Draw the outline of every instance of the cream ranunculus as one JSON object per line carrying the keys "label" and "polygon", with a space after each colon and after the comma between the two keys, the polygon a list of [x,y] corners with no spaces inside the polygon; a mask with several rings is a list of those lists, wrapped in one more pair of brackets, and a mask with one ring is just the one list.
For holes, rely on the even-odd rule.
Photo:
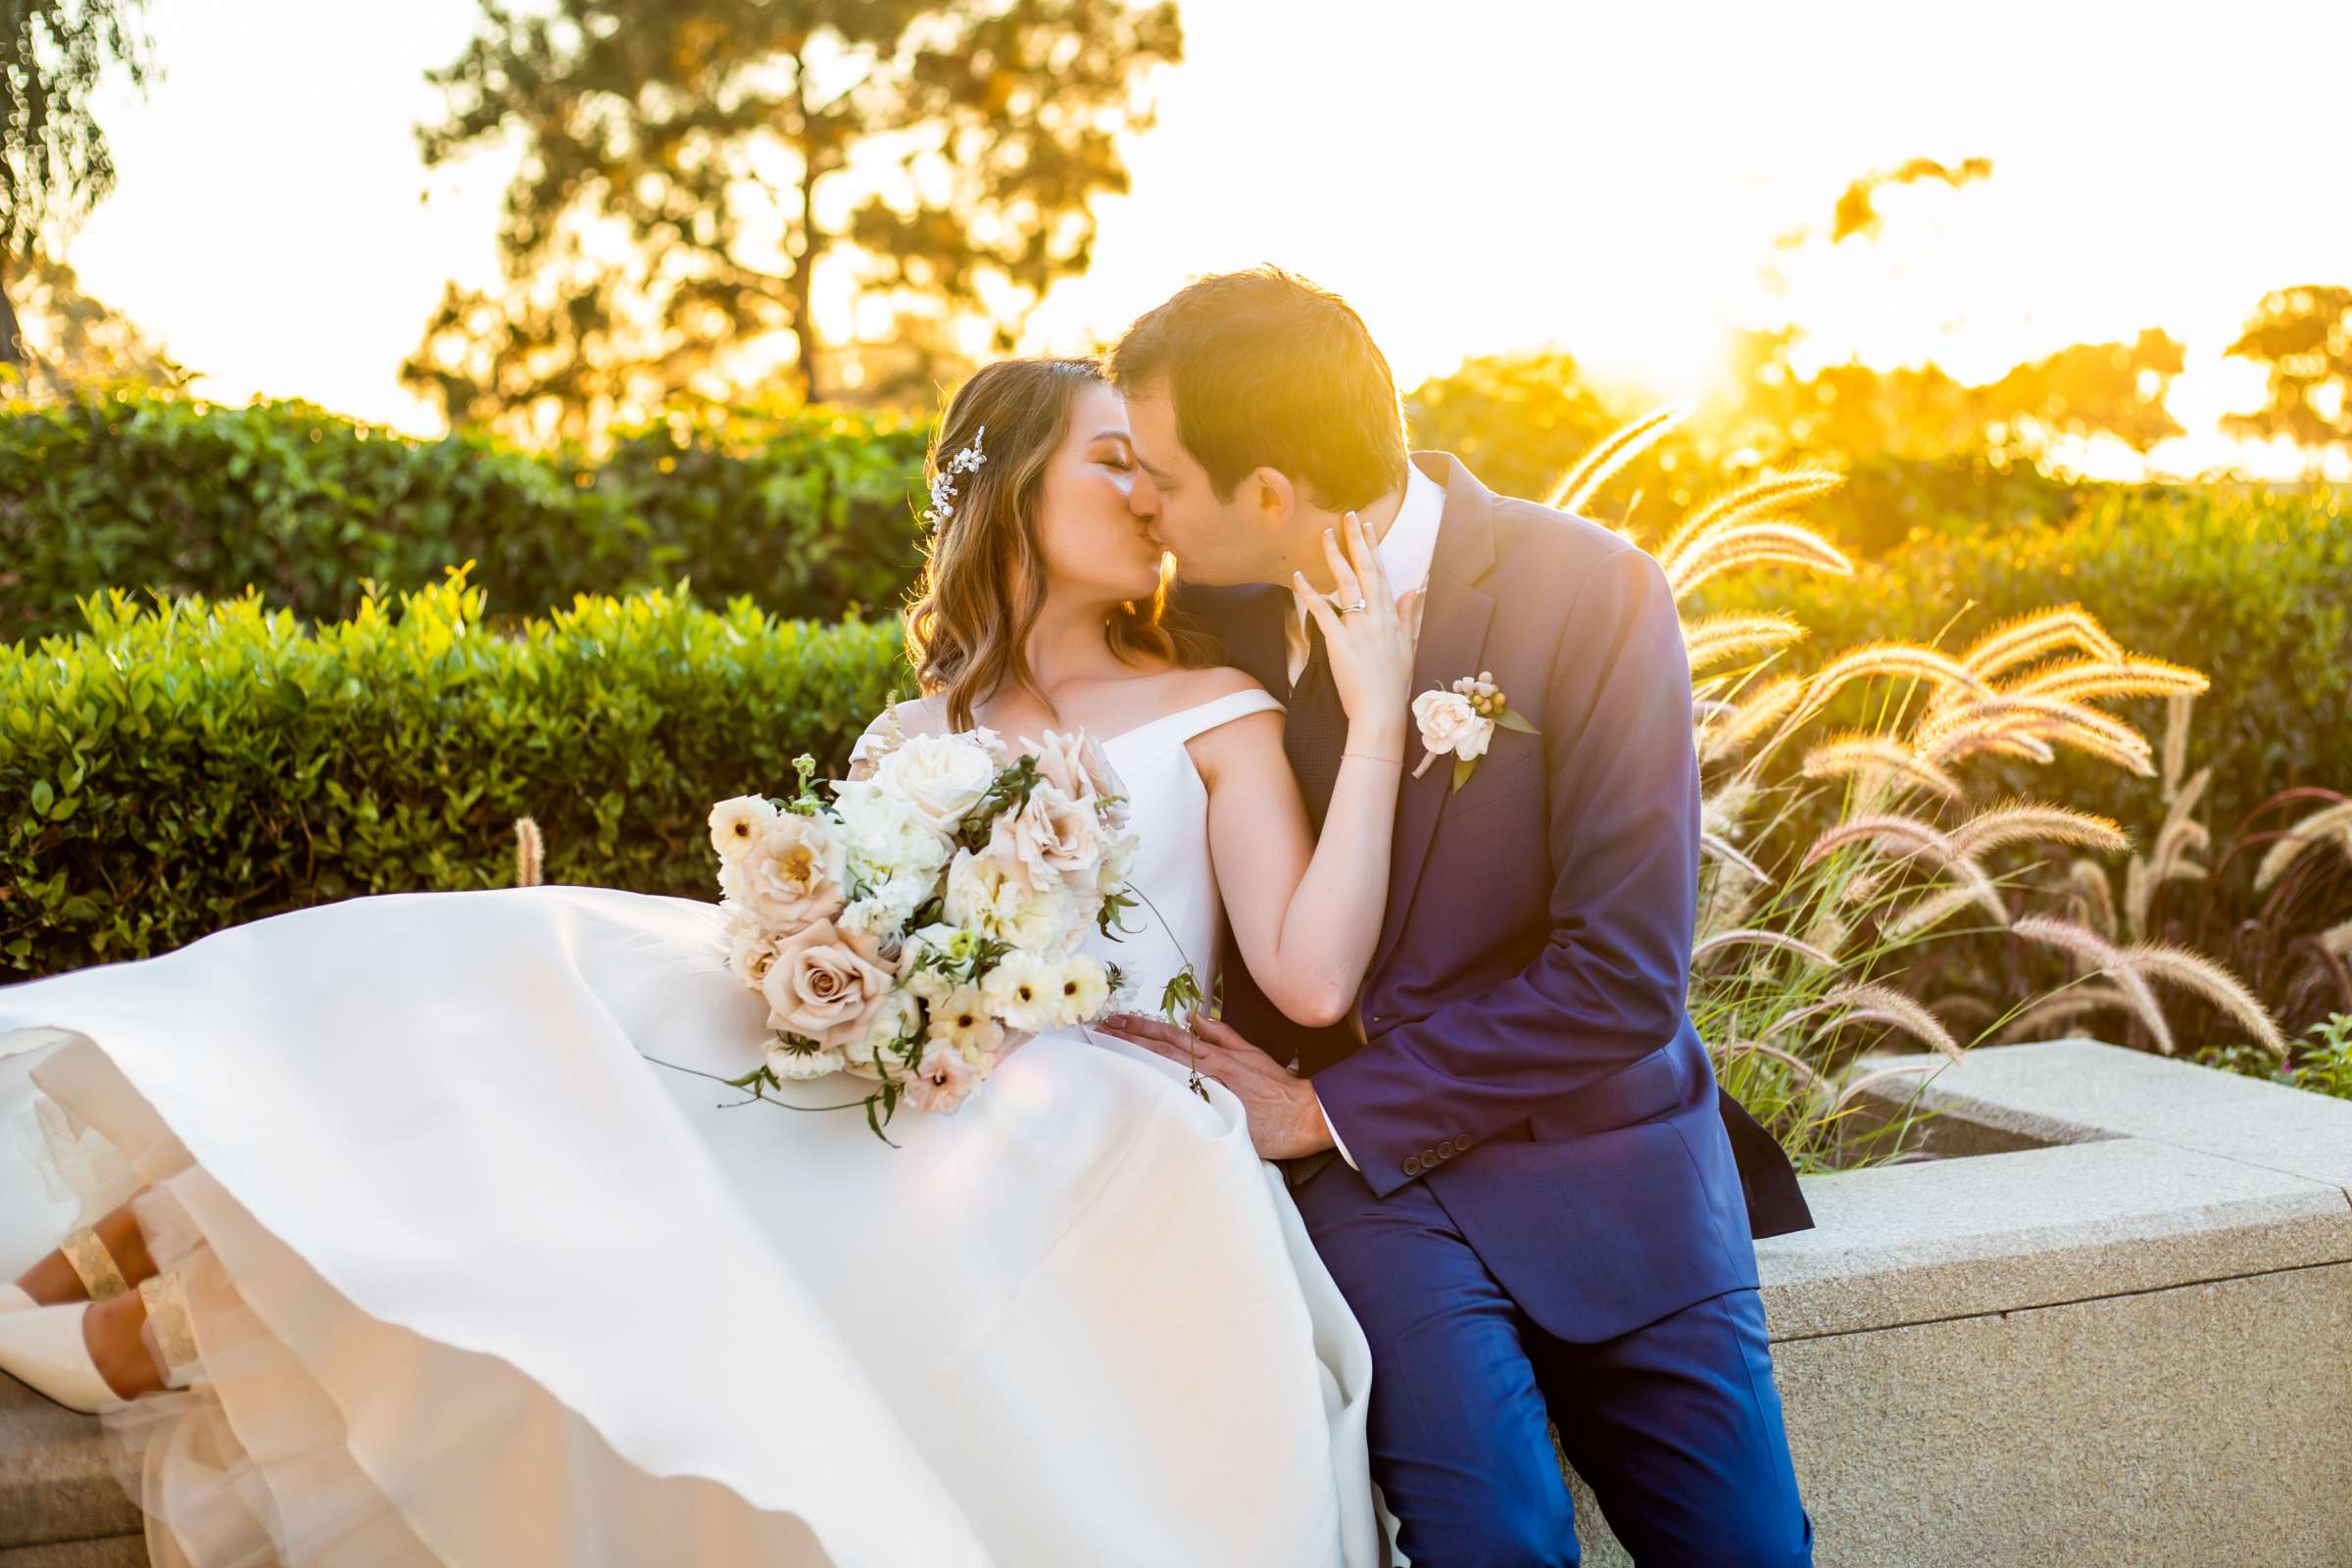
{"label": "cream ranunculus", "polygon": [[1434,754],[1448,754],[1466,762],[1484,756],[1495,728],[1493,721],[1476,713],[1467,698],[1459,693],[1432,690],[1415,698],[1410,708],[1425,750]]}
{"label": "cream ranunculus", "polygon": [[871,782],[881,790],[905,802],[934,832],[954,836],[964,814],[980,800],[994,780],[998,765],[985,741],[969,736],[911,736],[880,760]]}
{"label": "cream ranunculus", "polygon": [[983,980],[980,994],[989,1011],[1012,1029],[1030,1033],[1054,1025],[1059,1003],[1060,965],[1030,953],[1015,951],[1004,956]]}
{"label": "cream ranunculus", "polygon": [[862,1034],[870,1013],[892,987],[894,975],[877,961],[869,939],[838,931],[830,920],[818,920],[780,943],[760,988],[770,1006],[770,1027],[808,1038],[823,1048],[838,1048]]}
{"label": "cream ranunculus", "polygon": [[1089,882],[1102,856],[1106,837],[1102,818],[1092,805],[1076,801],[1054,786],[1041,783],[1017,811],[999,815],[993,827],[989,851],[1020,865],[1033,887],[1048,888],[1067,879],[1075,883]]}
{"label": "cream ranunculus", "polygon": [[1036,888],[1029,882],[1023,866],[992,851],[959,851],[948,869],[943,906],[947,921],[1036,953],[1064,952],[1078,927],[1076,903],[1067,890],[1059,887]]}
{"label": "cream ranunculus", "polygon": [[724,863],[747,856],[781,813],[773,804],[760,796],[747,795],[718,802],[712,807],[708,819],[710,843]]}
{"label": "cream ranunculus", "polygon": [[754,990],[760,990],[776,954],[776,937],[760,922],[741,908],[729,908],[725,927],[729,944],[728,967],[737,977]]}
{"label": "cream ranunculus", "polygon": [[829,919],[846,902],[847,850],[823,821],[812,817],[780,813],[748,853],[721,865],[720,888],[752,915],[779,935],[790,935],[813,921]]}
{"label": "cream ranunculus", "polygon": [[977,1068],[992,1058],[1004,1043],[1004,1029],[992,1010],[980,986],[958,986],[931,1004],[928,1040],[954,1047],[968,1064]]}
{"label": "cream ranunculus", "polygon": [[1101,1016],[1107,1003],[1109,991],[1107,968],[1101,959],[1085,953],[1068,956],[1055,968],[1050,1022],[1056,1027],[1065,1027],[1089,1021]]}

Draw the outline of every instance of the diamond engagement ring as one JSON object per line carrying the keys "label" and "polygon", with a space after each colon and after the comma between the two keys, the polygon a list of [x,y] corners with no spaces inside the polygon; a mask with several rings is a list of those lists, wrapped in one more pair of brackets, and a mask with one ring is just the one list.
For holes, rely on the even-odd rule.
{"label": "diamond engagement ring", "polygon": [[1360,598],[1346,606],[1337,608],[1337,613],[1343,617],[1352,613],[1362,612],[1368,609],[1368,600]]}

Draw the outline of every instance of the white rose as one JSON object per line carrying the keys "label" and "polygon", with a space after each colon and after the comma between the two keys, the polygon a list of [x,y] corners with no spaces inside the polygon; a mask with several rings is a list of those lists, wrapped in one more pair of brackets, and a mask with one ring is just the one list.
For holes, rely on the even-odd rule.
{"label": "white rose", "polygon": [[1076,881],[1090,879],[1103,853],[1106,839],[1101,817],[1091,804],[1077,802],[1051,784],[1039,784],[1018,811],[1000,815],[993,825],[990,851],[1021,865],[1034,887],[1052,887],[1066,878]]}
{"label": "white rose", "polygon": [[1473,760],[1485,755],[1494,728],[1493,721],[1476,713],[1467,697],[1459,693],[1433,690],[1416,697],[1410,707],[1426,751],[1451,755],[1462,760]]}
{"label": "white rose", "polygon": [[923,1022],[920,1001],[910,990],[900,989],[885,995],[869,1017],[863,1035],[843,1044],[843,1053],[848,1063],[852,1068],[874,1076],[878,1059],[884,1060],[886,1066],[896,1064],[896,1057],[883,1058],[882,1054],[897,1039],[918,1035]]}
{"label": "white rose", "polygon": [[931,828],[944,835],[954,835],[965,813],[976,804],[994,780],[999,767],[985,740],[963,736],[922,736],[907,739],[879,762],[871,783],[907,804]]}
{"label": "white rose", "polygon": [[955,846],[906,800],[872,783],[837,785],[836,808],[853,860],[874,881],[907,872],[930,873],[945,865]]}
{"label": "white rose", "polygon": [[740,858],[747,855],[781,813],[768,800],[758,796],[742,796],[718,802],[711,808],[708,819],[710,842],[723,862]]}
{"label": "white rose", "polygon": [[778,1042],[770,1047],[766,1056],[766,1064],[777,1077],[789,1081],[802,1081],[818,1078],[844,1070],[847,1061],[842,1052],[834,1049],[811,1049]]}

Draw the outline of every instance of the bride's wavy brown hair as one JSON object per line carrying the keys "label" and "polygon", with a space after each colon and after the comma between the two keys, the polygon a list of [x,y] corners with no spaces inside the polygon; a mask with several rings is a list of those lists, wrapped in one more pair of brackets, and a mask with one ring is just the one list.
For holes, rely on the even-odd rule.
{"label": "bride's wavy brown hair", "polygon": [[[905,617],[908,655],[922,694],[945,692],[951,727],[971,728],[975,705],[1010,681],[1055,712],[1029,664],[1025,644],[1045,602],[1047,566],[1038,537],[1036,512],[1046,467],[1067,433],[1072,407],[1081,390],[1107,382],[1093,361],[1027,357],[997,362],[978,371],[956,391],[936,426],[924,470],[929,481],[986,430],[980,468],[954,476],[953,514],[934,525],[927,542],[925,569]],[[1165,568],[1151,599],[1120,603],[1105,620],[1105,639],[1114,656],[1131,664],[1152,657],[1195,667],[1217,663],[1220,654],[1212,637],[1170,620],[1167,609],[1168,574]]]}

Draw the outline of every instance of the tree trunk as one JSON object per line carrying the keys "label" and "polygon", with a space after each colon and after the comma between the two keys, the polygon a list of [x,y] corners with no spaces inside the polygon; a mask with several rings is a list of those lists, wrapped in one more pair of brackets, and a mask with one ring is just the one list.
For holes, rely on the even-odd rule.
{"label": "tree trunk", "polygon": [[8,297],[5,282],[5,270],[0,270],[0,364],[23,366],[26,361],[21,339],[19,322]]}
{"label": "tree trunk", "polygon": [[817,177],[816,137],[810,133],[807,88],[808,66],[803,58],[794,57],[795,105],[803,159],[800,192],[802,202],[801,242],[790,279],[799,368],[803,376],[804,401],[811,404],[819,402],[816,342],[812,309],[812,268],[819,248],[814,220],[813,190]]}

